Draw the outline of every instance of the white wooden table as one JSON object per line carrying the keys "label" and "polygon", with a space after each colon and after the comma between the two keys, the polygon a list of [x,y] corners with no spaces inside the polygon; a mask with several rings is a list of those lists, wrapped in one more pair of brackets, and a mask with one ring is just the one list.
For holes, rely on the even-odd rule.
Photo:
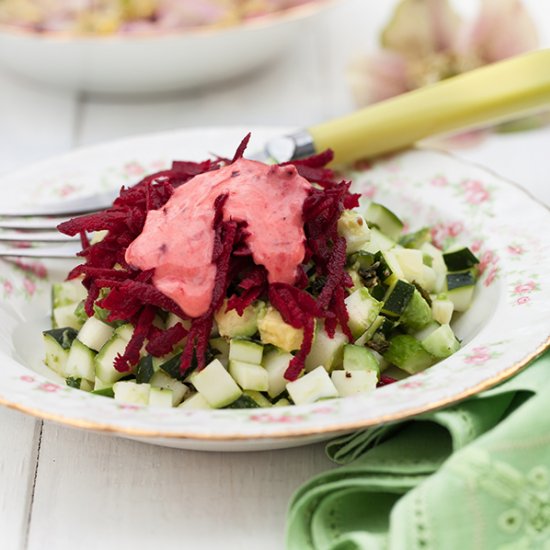
{"label": "white wooden table", "polygon": [[[186,548],[223,549],[261,548],[267,550],[282,548],[286,507],[293,490],[315,474],[331,467],[320,445],[284,451],[235,454],[189,452],[145,445],[109,436],[73,430],[7,410],[0,410],[0,546],[1,550],[113,549]],[[394,2],[376,7],[362,0],[349,0],[325,15],[304,25],[304,34],[294,46],[294,53],[262,71],[238,81],[191,93],[139,98],[106,98],[49,90],[30,82],[22,81],[0,71],[0,172],[8,171],[75,147],[132,134],[192,126],[225,125],[308,125],[353,109],[345,78],[345,67],[351,57],[374,46],[376,34]],[[458,155],[489,166],[531,190],[540,200],[550,203],[549,167],[550,129],[513,136],[494,136],[474,150],[462,151]],[[548,18],[539,2],[533,0],[528,3],[537,12],[547,39]],[[462,7],[473,8],[470,0]]]}

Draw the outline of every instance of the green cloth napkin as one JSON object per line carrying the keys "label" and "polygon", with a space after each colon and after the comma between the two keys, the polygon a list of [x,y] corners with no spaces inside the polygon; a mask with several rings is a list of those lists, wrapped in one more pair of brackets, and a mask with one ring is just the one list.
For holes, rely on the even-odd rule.
{"label": "green cloth napkin", "polygon": [[287,529],[287,550],[382,550],[494,550],[550,549],[550,352],[518,375],[499,386],[446,409],[424,414],[394,425],[374,428],[340,438],[328,444],[327,453],[333,461],[346,465],[318,476],[298,490],[290,505]]}

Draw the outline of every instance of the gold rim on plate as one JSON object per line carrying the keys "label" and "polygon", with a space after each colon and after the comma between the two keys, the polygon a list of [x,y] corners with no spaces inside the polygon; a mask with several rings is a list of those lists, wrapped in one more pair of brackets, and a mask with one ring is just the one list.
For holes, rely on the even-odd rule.
{"label": "gold rim on plate", "polygon": [[370,420],[338,424],[323,428],[307,428],[284,430],[266,434],[259,434],[249,435],[237,433],[221,434],[198,434],[187,432],[164,432],[129,428],[122,428],[109,424],[96,423],[89,421],[69,419],[61,415],[49,413],[14,403],[0,397],[0,404],[8,408],[22,412],[43,420],[52,421],[66,426],[118,435],[144,438],[194,440],[224,442],[249,440],[250,441],[292,438],[328,434],[334,434],[361,429],[397,421],[453,404],[480,392],[489,389],[519,372],[540,355],[550,348],[550,336],[536,350],[517,363],[493,377],[461,393],[446,399],[439,400],[424,406],[401,411],[397,413],[383,416]]}

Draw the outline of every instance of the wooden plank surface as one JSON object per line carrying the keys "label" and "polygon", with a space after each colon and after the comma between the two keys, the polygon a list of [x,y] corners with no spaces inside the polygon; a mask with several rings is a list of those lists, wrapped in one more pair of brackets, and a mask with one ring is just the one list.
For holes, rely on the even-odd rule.
{"label": "wooden plank surface", "polygon": [[[13,170],[49,156],[67,151],[73,146],[74,129],[77,107],[76,94],[45,89],[0,71],[0,173]],[[12,410],[0,409],[0,549],[7,550],[25,548],[31,514],[35,477],[42,434],[42,422]]]}
{"label": "wooden plank surface", "polygon": [[32,505],[33,491],[39,445],[41,439],[42,423],[12,410],[0,409],[0,547],[7,550],[24,548],[30,519],[30,512]]}
{"label": "wooden plank surface", "polygon": [[293,491],[315,474],[331,467],[320,445],[281,451],[245,453],[211,453],[176,450],[45,424],[36,481],[32,521],[29,534],[29,550],[55,549],[60,550],[130,549],[135,550],[193,548],[236,550],[259,548],[266,550],[282,549],[286,509]]}

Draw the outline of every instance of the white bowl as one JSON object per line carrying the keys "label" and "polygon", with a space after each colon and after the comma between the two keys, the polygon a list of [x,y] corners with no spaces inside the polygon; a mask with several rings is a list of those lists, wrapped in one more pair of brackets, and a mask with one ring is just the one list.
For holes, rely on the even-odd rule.
{"label": "white bowl", "polygon": [[175,31],[144,32],[101,36],[87,36],[56,32],[39,32],[0,25],[0,62],[17,74],[51,85],[75,90],[105,93],[146,93],[194,88],[244,74],[265,65],[289,46],[299,33],[304,20],[315,15],[328,6],[334,0],[317,0],[306,4],[247,21],[237,26],[220,28],[205,27]]}

